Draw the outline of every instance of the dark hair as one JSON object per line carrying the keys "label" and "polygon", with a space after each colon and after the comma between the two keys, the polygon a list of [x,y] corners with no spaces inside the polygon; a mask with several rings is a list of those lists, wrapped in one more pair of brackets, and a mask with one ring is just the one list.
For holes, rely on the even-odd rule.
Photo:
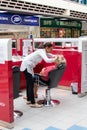
{"label": "dark hair", "polygon": [[48,47],[49,48],[53,46],[51,42],[46,42],[48,43],[40,44],[38,48],[41,49]]}

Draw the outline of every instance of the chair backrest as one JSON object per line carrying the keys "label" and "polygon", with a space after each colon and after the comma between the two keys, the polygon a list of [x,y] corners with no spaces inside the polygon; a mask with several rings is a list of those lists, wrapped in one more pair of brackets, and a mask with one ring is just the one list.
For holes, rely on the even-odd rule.
{"label": "chair backrest", "polygon": [[40,75],[36,73],[35,75],[34,73],[34,83],[36,83],[39,87],[39,85],[45,87],[43,86],[48,86],[49,81],[48,83],[48,81],[43,79],[43,76]]}
{"label": "chair backrest", "polygon": [[60,81],[63,75],[66,68],[66,66],[67,65],[63,64],[64,65],[59,68],[57,68],[49,72],[48,76],[49,78],[49,86],[47,87],[51,88],[54,88],[58,86],[58,84]]}

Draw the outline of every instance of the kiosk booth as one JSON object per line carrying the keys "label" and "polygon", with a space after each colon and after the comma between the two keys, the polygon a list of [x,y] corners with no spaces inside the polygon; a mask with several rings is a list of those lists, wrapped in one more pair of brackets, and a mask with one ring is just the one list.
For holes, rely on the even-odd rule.
{"label": "kiosk booth", "polygon": [[[86,75],[86,52],[83,48],[87,49],[86,48],[86,42],[87,38],[86,37],[80,38],[41,38],[27,39],[22,39],[21,42],[21,46],[23,41],[24,40],[25,40],[27,44],[29,40],[29,46],[31,41],[33,43],[31,44],[33,49],[31,50],[34,51],[38,48],[39,45],[44,43],[45,42],[52,42],[53,44],[53,49],[52,53],[55,54],[60,54],[64,55],[64,56],[66,59],[67,63],[67,67],[65,72],[59,84],[61,86],[66,86],[67,88],[71,88],[71,85],[77,85],[78,90],[77,90],[80,95],[82,93],[84,88],[83,86],[84,84],[83,85],[83,80],[87,80],[82,77]],[[41,65],[37,65],[35,69],[35,72],[39,73],[42,68],[48,66],[52,64],[48,64],[43,61],[39,64]],[[84,59],[85,56],[85,61]],[[86,83],[85,81],[84,83]]]}
{"label": "kiosk booth", "polygon": [[[87,91],[87,37],[82,37],[80,38],[40,38],[30,39],[29,43],[32,47],[34,52],[37,49],[39,44],[46,42],[52,42],[53,44],[53,54],[63,54],[67,61],[67,67],[65,72],[61,80],[59,85],[68,86],[74,83],[77,83],[78,94],[79,96],[83,96],[86,95]],[[0,125],[4,126],[8,128],[13,128],[14,126],[14,114],[13,95],[13,84],[12,69],[13,65],[19,65],[20,68],[21,60],[16,62],[12,61],[12,40],[10,39],[0,39]],[[48,64],[43,61],[40,64],[40,66],[37,65],[36,69],[35,67],[35,72],[39,72],[41,68],[42,68],[51,64]],[[58,43],[60,43],[60,46],[57,46]],[[24,77],[21,77],[21,82]],[[25,88],[25,84],[23,84],[24,86]],[[22,58],[24,58],[23,55]],[[29,39],[25,39],[28,40],[29,40]],[[27,43],[28,45],[28,42],[26,42]],[[20,87],[21,89],[21,86]]]}
{"label": "kiosk booth", "polygon": [[13,87],[12,72],[12,40],[10,39],[0,39],[0,125],[4,126],[8,128],[12,128],[13,126],[14,119],[13,104]]}

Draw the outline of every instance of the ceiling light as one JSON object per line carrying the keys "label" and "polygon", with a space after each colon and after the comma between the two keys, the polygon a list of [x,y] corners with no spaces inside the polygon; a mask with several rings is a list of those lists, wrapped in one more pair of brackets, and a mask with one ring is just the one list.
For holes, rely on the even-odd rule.
{"label": "ceiling light", "polygon": [[4,11],[0,10],[0,13],[4,13],[8,11]]}

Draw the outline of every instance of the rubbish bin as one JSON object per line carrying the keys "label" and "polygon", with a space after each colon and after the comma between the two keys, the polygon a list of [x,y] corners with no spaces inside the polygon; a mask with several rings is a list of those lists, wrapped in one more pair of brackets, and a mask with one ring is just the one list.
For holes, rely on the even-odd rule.
{"label": "rubbish bin", "polygon": [[14,99],[18,97],[19,97],[19,93],[20,85],[20,70],[19,66],[14,66],[12,67],[13,73],[13,95]]}
{"label": "rubbish bin", "polygon": [[[14,99],[18,97],[19,97],[19,93],[20,85],[20,70],[19,66],[14,66],[12,67],[13,73],[13,97]],[[18,110],[14,110],[14,118],[17,118],[23,115],[23,112],[22,112]]]}
{"label": "rubbish bin", "polygon": [[78,82],[73,82],[72,84],[71,82],[72,94],[78,94]]}

